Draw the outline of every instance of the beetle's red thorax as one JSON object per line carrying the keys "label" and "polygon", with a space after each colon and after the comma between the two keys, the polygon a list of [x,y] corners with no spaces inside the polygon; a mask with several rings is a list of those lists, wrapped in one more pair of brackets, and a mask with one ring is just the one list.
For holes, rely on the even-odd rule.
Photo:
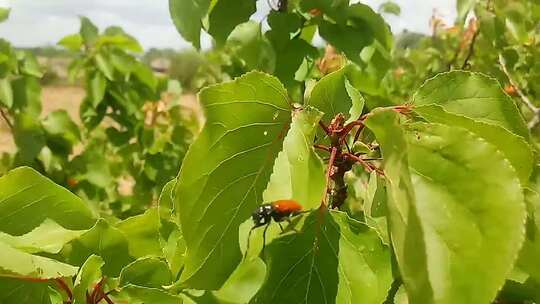
{"label": "beetle's red thorax", "polygon": [[302,206],[297,202],[293,200],[277,200],[272,204],[276,210],[280,213],[284,214],[288,214],[296,212],[300,212],[302,210]]}

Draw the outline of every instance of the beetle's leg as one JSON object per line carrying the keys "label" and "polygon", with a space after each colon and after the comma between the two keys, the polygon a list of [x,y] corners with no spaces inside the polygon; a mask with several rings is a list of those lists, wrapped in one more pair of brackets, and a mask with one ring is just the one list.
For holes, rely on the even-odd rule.
{"label": "beetle's leg", "polygon": [[264,256],[264,254],[266,243],[266,233],[269,227],[271,222],[269,221],[267,225],[265,227],[263,233],[263,245],[262,252]]}
{"label": "beetle's leg", "polygon": [[284,228],[282,226],[280,222],[277,222],[282,232],[284,232]]}
{"label": "beetle's leg", "polygon": [[251,228],[248,234],[247,244],[245,253],[244,254],[243,260],[245,260],[249,251],[249,248],[251,235],[253,231],[256,227],[257,226],[255,226]]}

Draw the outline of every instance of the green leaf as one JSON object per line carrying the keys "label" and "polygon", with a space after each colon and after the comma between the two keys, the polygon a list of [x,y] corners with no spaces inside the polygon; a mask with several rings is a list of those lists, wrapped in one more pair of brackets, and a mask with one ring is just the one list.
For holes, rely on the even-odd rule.
{"label": "green leaf", "polygon": [[499,149],[510,162],[517,172],[522,184],[526,186],[532,171],[533,160],[533,156],[531,148],[524,138],[514,134],[501,126],[486,123],[468,118],[464,116],[450,113],[446,111],[439,105],[425,105],[425,106],[414,107],[414,111],[429,122],[446,124],[450,126],[458,126],[466,129],[485,139],[485,140]]}
{"label": "green leaf", "polygon": [[130,285],[128,285],[121,290],[127,293],[130,297],[129,303],[138,304],[156,303],[165,304],[181,304],[184,302],[180,296],[167,293],[165,290],[161,289],[145,287]]}
{"label": "green leaf", "polygon": [[134,71],[133,71],[135,76],[143,83],[149,87],[150,89],[155,90],[157,86],[157,80],[152,70],[144,64],[139,63],[135,65]]}
{"label": "green leaf", "polygon": [[40,225],[44,220],[48,218],[68,229],[77,230],[88,229],[94,224],[95,218],[88,206],[78,197],[64,188],[57,185],[31,168],[25,167],[20,167],[9,172],[0,178],[0,231],[13,235],[21,235],[29,232]]}
{"label": "green leaf", "polygon": [[158,258],[150,257],[145,257],[137,260],[123,268],[119,280],[119,287],[123,287],[130,284],[133,285],[154,288],[160,288],[164,286],[172,284],[172,276],[167,264]]}
{"label": "green leaf", "polygon": [[267,186],[263,193],[263,202],[270,202],[282,199],[292,199],[302,204],[305,209],[317,208],[321,203],[323,196],[326,192],[326,182],[323,162],[313,149],[312,145],[318,127],[318,123],[323,113],[312,107],[308,107],[294,113],[292,123],[288,133],[283,142],[283,149],[278,155],[275,161],[273,171]]}
{"label": "green leaf", "polygon": [[178,180],[176,178],[166,183],[162,190],[158,200],[158,206],[159,216],[163,219],[168,220],[172,219],[174,208],[174,189]]}
{"label": "green leaf", "polygon": [[246,70],[257,70],[271,72],[274,70],[276,61],[276,55],[271,45],[261,32],[261,25],[254,21],[249,21],[236,27],[227,40],[227,46],[231,48],[234,56],[241,60],[246,67]]}
{"label": "green leaf", "polygon": [[369,6],[360,3],[356,3],[347,8],[347,22],[341,22],[333,23],[324,19],[319,26],[319,31],[322,38],[340,50],[352,61],[358,64],[361,64],[360,54],[363,49],[373,43],[374,39],[378,41],[386,50],[391,50],[393,41],[392,34],[389,27],[381,16],[373,11]]}
{"label": "green leaf", "polygon": [[118,276],[122,268],[131,263],[134,259],[129,255],[128,246],[128,241],[122,232],[116,228],[109,225],[104,219],[100,219],[93,227],[77,239],[73,240],[65,250],[64,254],[67,258],[67,262],[76,265],[82,265],[91,255],[99,255],[105,262],[103,269],[104,274],[110,277],[114,277]]}
{"label": "green leaf", "polygon": [[62,38],[57,44],[62,46],[68,49],[69,50],[76,52],[80,51],[81,47],[83,43],[83,39],[81,35],[77,33],[78,34],[74,34],[68,35]]}
{"label": "green leaf", "polygon": [[[186,249],[186,245],[181,231],[178,226],[174,224],[173,229],[166,238],[162,240],[162,247],[163,255],[167,261],[172,274],[175,279],[182,268],[184,264],[185,255]],[[174,223],[169,222],[170,224]]]}
{"label": "green leaf", "polygon": [[11,84],[13,92],[13,108],[18,110],[26,115],[30,115],[36,117],[40,115],[42,109],[41,102],[41,87],[39,83],[39,80],[34,77],[26,76],[13,80]]}
{"label": "green leaf", "polygon": [[104,97],[107,84],[107,80],[101,72],[95,71],[88,80],[88,85],[87,85],[89,93],[88,96],[91,103],[94,108],[98,106],[102,101]]}
{"label": "green leaf", "polygon": [[9,18],[9,16],[11,9],[9,8],[0,7],[0,23],[3,22]]}
{"label": "green leaf", "polygon": [[389,189],[390,226],[392,230],[392,239],[398,263],[411,303],[488,303],[494,298],[512,267],[523,239],[524,206],[520,183],[515,171],[497,148],[465,129],[437,124],[418,124],[410,125],[404,139],[402,128],[397,123],[397,114],[385,110],[369,118],[365,124],[373,130],[381,146],[385,163],[385,172]]}
{"label": "green leaf", "polygon": [[192,43],[195,48],[200,49],[200,34],[202,26],[201,20],[207,13],[210,4],[210,0],[169,0],[169,11],[172,19],[178,31],[184,39]]}
{"label": "green leaf", "polygon": [[0,303],[35,304],[58,304],[51,301],[48,294],[51,283],[47,282],[35,282],[13,278],[8,278],[0,277]]}
{"label": "green leaf", "polygon": [[250,0],[216,0],[212,2],[212,7],[209,13],[208,20],[208,33],[217,41],[218,45],[224,43],[229,35],[237,25],[246,22],[249,18],[256,10],[256,1]]}
{"label": "green leaf", "polygon": [[114,74],[114,69],[112,65],[108,59],[108,55],[101,53],[97,53],[94,58],[95,59],[95,63],[97,67],[103,74],[108,79],[112,81],[114,79],[113,72]]}
{"label": "green leaf", "polygon": [[124,33],[120,34],[113,34],[103,35],[99,36],[96,42],[96,48],[100,48],[106,45],[112,45],[116,47],[122,48],[124,50],[139,53],[143,52],[143,48],[136,39]]}
{"label": "green leaf", "polygon": [[237,266],[241,258],[238,242],[238,226],[250,216],[253,210],[262,200],[261,196],[270,176],[273,162],[281,148],[281,139],[290,121],[290,111],[286,91],[277,79],[259,72],[251,72],[231,82],[209,87],[200,92],[199,98],[204,107],[207,120],[204,128],[189,149],[182,164],[175,193],[175,210],[181,210],[179,217],[187,248],[185,267],[180,279],[191,287],[201,289],[218,289]]}
{"label": "green leaf", "polygon": [[60,252],[64,245],[83,234],[87,230],[70,230],[66,229],[50,219],[46,219],[44,222],[33,230],[21,236],[14,236],[0,232],[0,242],[5,243],[14,248],[30,253],[36,253],[43,252],[55,254]]}
{"label": "green leaf", "polygon": [[525,189],[525,195],[529,210],[527,222],[527,236],[521,250],[517,265],[532,277],[535,281],[540,282],[540,261],[538,258],[540,255],[540,195],[535,191],[529,189]]}
{"label": "green leaf", "polygon": [[162,254],[161,246],[159,242],[159,231],[160,225],[159,216],[157,208],[149,208],[144,214],[131,217],[117,224],[116,227],[126,236],[128,241],[130,254],[134,257],[140,257],[150,255],[157,256],[161,256]]}
{"label": "green leaf", "polygon": [[[493,299],[505,280],[506,275],[511,269],[523,240],[523,225],[525,217],[524,200],[520,184],[515,171],[496,147],[484,141],[471,133],[459,128],[432,124],[420,124],[413,127],[409,136],[410,153],[409,157],[418,210],[424,229],[429,270],[435,298],[437,302],[486,303]],[[444,259],[449,261],[447,271],[436,270]],[[445,282],[446,288],[440,288],[438,282]],[[475,282],[463,288],[463,282]]]}
{"label": "green leaf", "polygon": [[250,301],[260,288],[265,280],[266,268],[265,263],[259,258],[255,258],[257,259],[243,260],[227,280],[223,286],[217,291],[213,292],[213,295],[223,302],[228,303],[249,303]]}
{"label": "green leaf", "polygon": [[365,100],[360,91],[355,88],[349,81],[348,79],[345,79],[345,87],[348,94],[352,102],[352,105],[349,111],[349,119],[345,123],[349,123],[360,118],[364,108],[365,104]]}
{"label": "green leaf", "polygon": [[28,52],[24,52],[24,57],[23,62],[21,68],[21,72],[27,75],[32,76],[39,78],[41,78],[43,75],[41,68],[37,59],[32,53]]}
{"label": "green leaf", "polygon": [[514,133],[528,140],[529,138],[529,132],[523,118],[511,98],[503,92],[501,87],[497,81],[482,74],[459,71],[452,71],[454,72],[442,73],[427,81],[414,95],[413,102],[417,105],[437,104],[442,106],[448,113],[462,115],[475,120],[501,126]]}
{"label": "green leaf", "polygon": [[[356,28],[351,26],[340,24],[334,24],[328,21],[323,20],[319,26],[319,33],[323,39],[344,53],[350,60],[359,64],[360,62],[360,54],[363,49],[371,44],[373,40],[372,34],[367,27]],[[354,41],[354,43],[350,42]]]}
{"label": "green leaf", "polygon": [[105,263],[102,258],[96,255],[91,255],[84,263],[81,268],[75,279],[73,288],[74,304],[80,304],[87,303],[86,298],[87,293],[91,293],[94,287],[102,278],[102,274],[101,269]]}
{"label": "green leaf", "polygon": [[289,234],[276,239],[268,246],[265,252],[265,259],[268,266],[268,272],[266,281],[253,302],[261,303],[353,303],[361,299],[361,303],[368,303],[379,304],[383,302],[392,281],[390,253],[373,230],[349,218],[344,212],[328,212],[324,210],[317,210],[307,216],[301,232]]}
{"label": "green leaf", "polygon": [[359,3],[351,5],[348,9],[348,13],[350,24],[354,25],[357,28],[361,28],[365,27],[369,28],[374,39],[376,39],[385,49],[389,51],[392,49],[393,41],[393,36],[389,26],[381,15],[373,11],[371,7],[365,4]]}
{"label": "green leaf", "polygon": [[379,11],[383,13],[392,14],[398,16],[401,14],[401,9],[399,5],[394,2],[390,1],[389,1],[382,3],[379,7]]}
{"label": "green leaf", "polygon": [[[347,78],[351,66],[345,66],[339,70],[331,73],[325,76],[314,86],[308,99],[307,104],[321,110],[324,114],[322,121],[328,124],[339,113],[344,114],[346,118],[349,118],[349,121],[358,119],[363,107],[364,100],[358,91],[350,83]],[[356,115],[355,117],[346,114]]]}
{"label": "green leaf", "polygon": [[473,10],[475,5],[476,5],[476,0],[457,0],[456,3],[457,12],[457,16],[456,23],[460,25],[463,25],[469,12]]}
{"label": "green leaf", "polygon": [[11,85],[9,79],[5,78],[1,78],[3,79],[0,79],[0,101],[5,107],[10,108],[12,107],[13,103],[13,93]]}
{"label": "green leaf", "polygon": [[17,164],[31,164],[46,144],[44,131],[40,123],[33,115],[24,112],[14,116],[15,123],[13,129],[13,134],[15,143],[18,149],[17,156]]}
{"label": "green leaf", "polygon": [[52,259],[30,254],[14,248],[4,243],[0,242],[0,276],[17,277],[40,279],[49,279],[65,277],[70,277],[76,275],[78,268],[67,264],[62,263]]}
{"label": "green leaf", "polygon": [[93,46],[97,40],[99,35],[97,27],[86,17],[80,17],[81,26],[80,29],[80,35],[84,42],[86,46]]}
{"label": "green leaf", "polygon": [[68,154],[72,151],[72,147],[80,142],[81,138],[81,135],[78,127],[65,110],[57,110],[50,113],[43,121],[43,127],[48,137],[49,144],[52,144]]}

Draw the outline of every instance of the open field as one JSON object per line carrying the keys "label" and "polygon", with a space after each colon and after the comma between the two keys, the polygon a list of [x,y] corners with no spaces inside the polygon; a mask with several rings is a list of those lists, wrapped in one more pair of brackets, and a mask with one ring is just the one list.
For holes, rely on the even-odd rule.
{"label": "open field", "polygon": [[[43,109],[42,114],[43,118],[50,112],[60,109],[66,110],[74,121],[79,122],[79,106],[85,96],[85,92],[83,88],[76,86],[47,86],[42,88],[42,93],[41,91]],[[15,145],[7,125],[3,119],[0,119],[0,153],[5,152],[13,152],[15,149]],[[187,108],[194,111],[200,115],[201,111],[195,95],[191,94],[182,95],[182,99]]]}
{"label": "open field", "polygon": [[[75,121],[78,121],[79,113],[79,106],[85,95],[84,89],[76,86],[49,86],[42,88],[42,103],[43,107],[42,114],[43,117],[55,110],[62,109],[66,110]],[[12,137],[4,120],[0,120],[0,152],[13,151],[15,147]]]}

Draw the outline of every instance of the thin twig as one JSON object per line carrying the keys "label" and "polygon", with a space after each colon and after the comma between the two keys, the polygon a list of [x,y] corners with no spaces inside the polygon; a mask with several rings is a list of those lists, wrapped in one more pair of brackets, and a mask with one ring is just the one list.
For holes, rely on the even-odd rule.
{"label": "thin twig", "polygon": [[469,45],[468,51],[464,61],[461,67],[461,69],[465,69],[468,65],[468,62],[474,53],[474,49],[475,43],[480,32],[478,28],[476,28],[476,30],[473,35],[473,36]]}
{"label": "thin twig", "polygon": [[73,301],[73,295],[70,289],[67,285],[62,278],[59,278],[55,279],[55,281],[59,286],[66,294],[68,298],[68,302],[66,303],[72,303]]}
{"label": "thin twig", "polygon": [[5,121],[9,128],[12,133],[14,128],[13,125],[7,116],[7,115],[1,107],[0,108],[0,114]]}
{"label": "thin twig", "polygon": [[337,152],[337,148],[336,147],[332,147],[330,157],[327,168],[326,176],[326,180],[325,191],[323,199],[321,203],[321,207],[326,207],[328,204],[328,194],[330,190],[330,181],[331,177]]}
{"label": "thin twig", "polygon": [[520,88],[517,83],[510,74],[506,65],[506,62],[502,54],[499,54],[499,63],[504,73],[508,79],[510,83],[516,90],[516,91],[520,97],[520,100],[533,112],[534,116],[532,120],[528,124],[529,130],[537,126],[540,121],[540,108],[536,107],[528,97],[523,92]]}
{"label": "thin twig", "polygon": [[383,303],[384,304],[394,304],[395,302],[395,297],[400,288],[402,284],[402,280],[400,278],[396,278],[392,283],[389,291],[388,292],[387,297]]}

